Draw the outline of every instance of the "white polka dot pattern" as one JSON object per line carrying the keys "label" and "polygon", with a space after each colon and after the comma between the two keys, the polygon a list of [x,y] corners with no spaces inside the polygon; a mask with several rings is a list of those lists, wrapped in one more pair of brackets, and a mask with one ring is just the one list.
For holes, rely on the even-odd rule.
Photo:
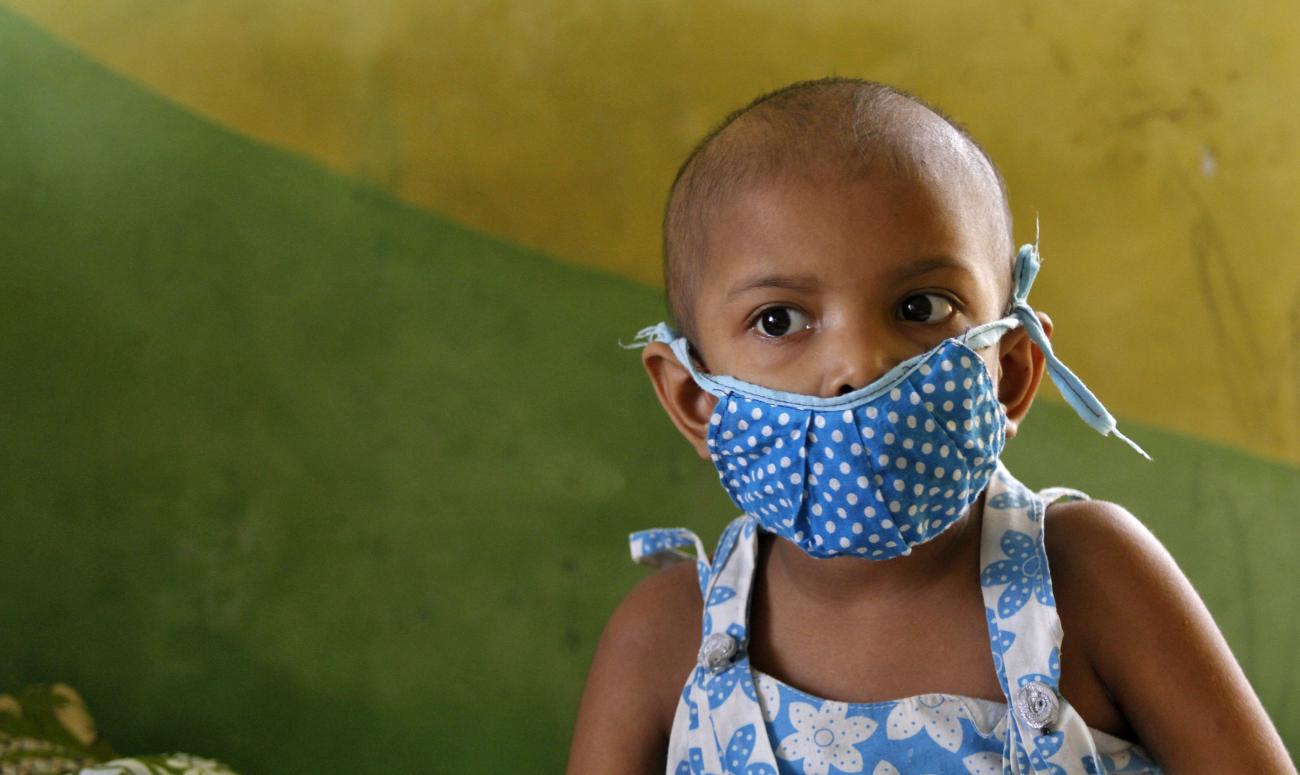
{"label": "white polka dot pattern", "polygon": [[957,340],[948,340],[899,380],[867,402],[847,409],[798,408],[733,391],[718,402],[709,426],[708,447],[724,487],[741,510],[754,515],[765,528],[792,541],[813,556],[855,555],[878,560],[907,554],[912,546],[933,538],[961,516],[987,484],[1005,442],[1004,417],[981,358]]}

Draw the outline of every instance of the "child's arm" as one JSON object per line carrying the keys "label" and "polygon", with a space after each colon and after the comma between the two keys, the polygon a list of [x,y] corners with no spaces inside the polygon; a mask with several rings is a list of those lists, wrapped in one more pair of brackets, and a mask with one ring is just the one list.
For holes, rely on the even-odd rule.
{"label": "child's arm", "polygon": [[1060,591],[1071,598],[1087,626],[1084,633],[1066,631],[1065,649],[1072,639],[1088,652],[1093,668],[1148,751],[1168,773],[1207,772],[1296,773],[1282,741],[1199,596],[1163,546],[1139,521],[1119,505],[1096,501],[1060,504],[1052,509],[1046,539],[1054,586],[1060,578]]}
{"label": "child's arm", "polygon": [[616,609],[599,640],[578,713],[567,771],[568,775],[593,775],[597,773],[659,775],[665,771],[668,742],[677,700],[693,667],[701,633],[702,606],[694,562],[684,562],[655,573],[637,586]]}

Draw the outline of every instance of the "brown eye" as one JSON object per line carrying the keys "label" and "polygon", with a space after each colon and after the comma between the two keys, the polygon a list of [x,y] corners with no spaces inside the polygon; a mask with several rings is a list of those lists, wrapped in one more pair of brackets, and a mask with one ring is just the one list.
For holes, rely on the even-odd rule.
{"label": "brown eye", "polygon": [[763,310],[758,313],[753,324],[763,336],[774,338],[782,337],[793,331],[802,330],[808,326],[808,319],[803,313],[793,308],[785,306],[774,306]]}
{"label": "brown eye", "polygon": [[939,322],[948,318],[955,311],[952,302],[942,295],[934,293],[921,293],[907,297],[900,306],[899,314],[902,319],[914,322],[925,323]]}

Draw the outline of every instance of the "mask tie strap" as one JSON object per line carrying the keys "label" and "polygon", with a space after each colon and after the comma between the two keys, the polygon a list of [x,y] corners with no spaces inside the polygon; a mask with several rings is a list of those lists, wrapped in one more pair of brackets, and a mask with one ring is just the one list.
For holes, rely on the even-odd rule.
{"label": "mask tie strap", "polygon": [[678,334],[663,321],[658,324],[641,329],[630,344],[619,343],[620,347],[627,349],[641,349],[652,343],[658,342],[668,344],[678,359],[687,369],[697,384],[708,393],[720,398],[727,396],[728,388],[697,368],[691,355],[690,346],[685,337]]}
{"label": "mask tie strap", "polygon": [[666,323],[661,322],[655,325],[643,328],[637,332],[631,343],[625,344],[620,340],[618,343],[621,348],[630,350],[635,349],[641,349],[654,342],[670,343],[678,337]]}
{"label": "mask tie strap", "polygon": [[1082,381],[1054,354],[1049,340],[1035,312],[1028,304],[1026,298],[1040,268],[1040,258],[1036,243],[1022,246],[1017,257],[1014,274],[1015,287],[1011,314],[1017,318],[1029,337],[1044,354],[1049,374],[1064,399],[1086,423],[1103,435],[1115,435],[1148,460],[1150,456],[1136,443],[1117,430],[1116,420]]}

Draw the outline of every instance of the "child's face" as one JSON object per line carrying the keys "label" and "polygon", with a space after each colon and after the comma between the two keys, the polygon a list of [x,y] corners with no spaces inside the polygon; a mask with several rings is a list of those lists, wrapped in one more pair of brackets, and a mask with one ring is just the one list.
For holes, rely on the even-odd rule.
{"label": "child's face", "polygon": [[[927,350],[970,327],[1000,317],[1007,301],[1010,256],[1001,254],[1000,221],[993,204],[969,186],[942,186],[881,173],[845,186],[789,178],[758,184],[725,204],[711,224],[705,265],[695,300],[696,348],[707,371],[775,389],[819,396],[835,396],[865,386],[903,360]],[[991,377],[998,379],[997,347],[982,352]]]}

